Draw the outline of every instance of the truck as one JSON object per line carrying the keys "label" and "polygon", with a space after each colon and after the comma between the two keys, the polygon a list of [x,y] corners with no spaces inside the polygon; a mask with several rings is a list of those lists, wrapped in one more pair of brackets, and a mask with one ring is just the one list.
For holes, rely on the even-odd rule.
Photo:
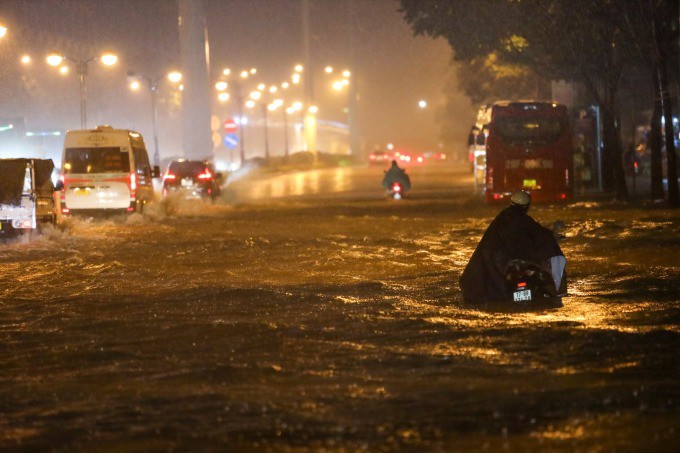
{"label": "truck", "polygon": [[24,158],[0,159],[0,239],[14,237],[24,233],[31,233],[46,224],[56,224],[57,218],[57,210],[55,206],[54,189],[53,183],[51,178],[55,163],[50,159]]}

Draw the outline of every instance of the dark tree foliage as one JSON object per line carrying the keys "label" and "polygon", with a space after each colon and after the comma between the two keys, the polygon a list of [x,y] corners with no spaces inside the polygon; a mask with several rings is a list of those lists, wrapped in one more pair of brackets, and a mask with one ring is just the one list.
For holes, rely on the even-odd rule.
{"label": "dark tree foliage", "polygon": [[669,75],[673,74],[677,77],[678,53],[678,2],[665,0],[621,0],[625,23],[624,30],[633,42],[632,62],[646,71],[649,75],[653,89],[653,112],[650,127],[651,169],[651,195],[653,199],[663,198],[662,171],[662,148],[665,142],[668,182],[668,199],[669,205],[676,207],[680,206],[680,198],[677,180],[677,159],[672,128],[666,128],[664,141],[661,120],[662,116],[667,124],[672,118],[672,100],[670,94],[670,86]]}
{"label": "dark tree foliage", "polygon": [[615,189],[617,198],[625,200],[628,196],[622,160],[619,102],[621,79],[628,65],[645,64],[643,55],[654,55],[658,48],[650,19],[654,14],[646,16],[639,13],[644,6],[659,15],[660,3],[671,4],[666,0],[409,0],[401,0],[401,11],[415,33],[446,38],[453,49],[456,60],[471,63],[494,53],[502,63],[525,65],[541,77],[580,82],[587,88],[593,100],[601,106],[603,135],[603,181],[606,188]]}
{"label": "dark tree foliage", "polygon": [[473,102],[480,105],[501,99],[538,98],[543,98],[545,89],[549,82],[532,71],[525,65],[515,64],[510,64],[499,62],[495,54],[490,54],[485,57],[472,60],[469,64],[459,64],[456,71],[458,86]]}

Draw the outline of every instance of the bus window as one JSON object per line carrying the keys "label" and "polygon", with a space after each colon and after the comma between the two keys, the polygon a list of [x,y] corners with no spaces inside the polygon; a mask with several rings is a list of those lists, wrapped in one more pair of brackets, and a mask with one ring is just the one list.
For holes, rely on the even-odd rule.
{"label": "bus window", "polygon": [[567,129],[568,125],[559,118],[529,118],[499,117],[494,124],[494,131],[500,139],[508,144],[517,146],[534,145],[545,146],[551,144],[560,138]]}
{"label": "bus window", "polygon": [[104,173],[128,173],[130,170],[129,153],[118,147],[102,147],[100,148],[67,148],[65,151],[63,169],[64,174],[81,174]]}

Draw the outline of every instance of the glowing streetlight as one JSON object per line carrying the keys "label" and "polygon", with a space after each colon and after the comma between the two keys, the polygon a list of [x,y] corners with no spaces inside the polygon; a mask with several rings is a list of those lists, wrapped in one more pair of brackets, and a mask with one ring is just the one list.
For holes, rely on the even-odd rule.
{"label": "glowing streetlight", "polygon": [[319,109],[317,106],[313,105],[308,108],[308,112],[311,114],[315,114],[314,115],[318,113]]}
{"label": "glowing streetlight", "polygon": [[66,75],[70,72],[69,67],[64,65],[65,66],[61,66],[58,71],[59,71],[60,74],[65,76]]}
{"label": "glowing streetlight", "polygon": [[[107,53],[84,60],[75,59],[61,54],[53,53],[47,56],[47,63],[52,66],[60,66],[65,59],[75,64],[79,79],[80,89],[80,106],[81,128],[85,130],[87,122],[87,112],[86,81],[88,66],[89,63],[99,60],[103,64],[107,66],[111,66],[117,63],[118,57],[112,53]],[[64,75],[68,69],[64,70],[62,65],[60,72]]]}
{"label": "glowing streetlight", "polygon": [[218,94],[218,100],[222,102],[227,102],[230,98],[230,97],[229,93],[223,92],[222,92]]}
{"label": "glowing streetlight", "polygon": [[290,84],[288,82],[284,82],[282,83],[281,84],[281,88],[285,90],[289,88]]}
{"label": "glowing streetlight", "polygon": [[229,68],[225,68],[222,72],[223,75],[225,76],[229,76],[231,74],[231,70]]}
{"label": "glowing streetlight", "polygon": [[27,65],[31,63],[32,61],[31,57],[28,55],[23,55],[20,60],[21,63],[25,65]]}
{"label": "glowing streetlight", "polygon": [[5,37],[8,31],[8,29],[5,25],[1,24],[0,25],[0,38],[1,38]]}
{"label": "glowing streetlight", "polygon": [[242,79],[243,78],[248,78],[250,74],[249,71],[245,70],[244,70],[240,73]]}
{"label": "glowing streetlight", "polygon": [[172,71],[168,73],[167,77],[170,82],[175,83],[179,83],[182,79],[182,75],[180,72],[176,71]]}
{"label": "glowing streetlight", "polygon": [[300,64],[299,64],[295,66],[294,69],[296,73],[300,73],[303,72],[303,66]]}
{"label": "glowing streetlight", "polygon": [[49,65],[54,66],[59,66],[65,58],[58,54],[51,54],[49,55],[48,55],[46,60]]}
{"label": "glowing streetlight", "polygon": [[327,66],[324,70],[327,74],[331,74],[333,72],[333,68],[331,66]]}
{"label": "glowing streetlight", "polygon": [[215,88],[219,91],[225,91],[228,87],[228,83],[224,81],[219,81],[215,84]]}
{"label": "glowing streetlight", "polygon": [[117,63],[118,59],[117,55],[110,53],[105,53],[107,54],[103,54],[100,58],[101,61],[104,65],[111,66]]}
{"label": "glowing streetlight", "polygon": [[421,100],[418,102],[418,106],[422,109],[426,108],[427,106],[427,102],[425,100]]}
{"label": "glowing streetlight", "polygon": [[272,94],[277,92],[278,91],[278,87],[273,85],[269,87],[269,92],[272,93]]}
{"label": "glowing streetlight", "polygon": [[342,74],[344,76],[342,77],[349,78],[351,76],[351,72],[348,70],[344,70]]}
{"label": "glowing streetlight", "polygon": [[254,100],[250,99],[245,102],[245,106],[248,108],[253,108],[256,104]]}
{"label": "glowing streetlight", "polygon": [[263,83],[261,83],[257,85],[257,90],[260,91],[264,91],[266,89],[266,85]]}
{"label": "glowing streetlight", "polygon": [[255,101],[260,99],[262,97],[262,93],[259,91],[252,91],[249,95],[250,98]]}

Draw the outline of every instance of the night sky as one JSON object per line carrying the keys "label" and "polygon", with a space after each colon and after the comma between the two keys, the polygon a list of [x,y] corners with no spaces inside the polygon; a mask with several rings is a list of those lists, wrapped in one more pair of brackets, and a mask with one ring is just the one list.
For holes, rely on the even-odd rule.
{"label": "night sky", "polygon": [[[414,36],[398,11],[399,3],[393,0],[313,0],[310,4],[311,52],[315,80],[319,85],[324,77],[323,68],[329,64],[339,68],[348,67],[354,56],[355,77],[358,82],[360,131],[362,146],[369,150],[390,142],[400,147],[423,150],[438,148],[441,125],[436,122],[437,112],[443,102],[443,87],[452,74],[450,47],[444,41]],[[16,22],[22,35],[3,44],[18,54],[25,47],[36,54],[49,52],[52,45],[61,46],[64,39],[73,52],[95,52],[101,49],[111,49],[120,55],[120,63],[116,69],[91,68],[88,78],[88,116],[95,122],[105,122],[138,129],[146,135],[151,128],[147,102],[126,90],[125,73],[130,70],[154,76],[179,65],[179,40],[177,26],[177,2],[169,0],[0,0],[0,16],[10,17],[10,26]],[[210,46],[210,68],[215,81],[226,66],[233,69],[257,67],[260,80],[269,84],[280,83],[290,75],[295,64],[304,62],[302,23],[302,2],[298,0],[204,0]],[[73,76],[60,81],[59,93],[72,92],[75,100],[62,102],[55,115],[54,99],[44,100],[38,109],[39,96],[31,96],[27,102],[3,102],[0,106],[3,116],[25,115],[30,126],[72,128],[78,125],[77,79]],[[461,147],[474,112],[467,98],[460,94],[460,122],[446,126],[459,131]],[[164,112],[160,111],[160,142],[168,149],[177,141],[171,128],[162,129]],[[337,98],[334,112],[329,97],[327,112],[343,121]],[[426,99],[430,105],[424,110],[418,109],[418,99]],[[322,89],[315,88],[320,104],[326,95]],[[229,107],[224,107],[218,116],[229,116]]]}

